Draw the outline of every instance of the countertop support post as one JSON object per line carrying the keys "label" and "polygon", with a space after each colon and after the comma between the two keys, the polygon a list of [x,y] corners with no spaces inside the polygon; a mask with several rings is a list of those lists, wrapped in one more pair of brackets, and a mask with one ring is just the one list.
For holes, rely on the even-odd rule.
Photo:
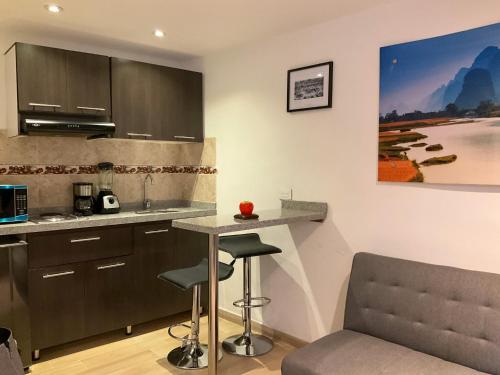
{"label": "countertop support post", "polygon": [[209,375],[217,375],[218,355],[218,286],[219,274],[218,259],[219,237],[217,234],[210,234],[209,237],[209,332],[208,355],[208,370]]}

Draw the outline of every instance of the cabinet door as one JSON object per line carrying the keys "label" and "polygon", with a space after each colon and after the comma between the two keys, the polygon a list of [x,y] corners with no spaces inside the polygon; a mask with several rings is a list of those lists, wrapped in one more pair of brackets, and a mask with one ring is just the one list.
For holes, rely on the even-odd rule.
{"label": "cabinet door", "polygon": [[154,65],[122,59],[112,58],[111,63],[112,89],[112,97],[113,119],[116,125],[116,138],[123,138],[148,139],[161,139],[161,130],[162,118],[161,107],[162,105],[161,84],[158,80],[158,72]]}
{"label": "cabinet door", "polygon": [[[176,246],[172,266],[174,269],[179,268],[191,267],[198,264],[203,258],[208,258],[208,249],[209,239],[207,234],[174,228],[176,240]],[[184,311],[191,308],[192,301],[189,296],[183,295],[177,295],[179,309],[176,313]],[[207,307],[208,305],[208,284],[204,284],[202,287],[202,306]]]}
{"label": "cabinet door", "polygon": [[164,68],[164,92],[165,101],[170,104],[164,107],[165,126],[163,128],[163,139],[175,141],[202,142],[204,137],[203,122],[202,73],[170,68]]}
{"label": "cabinet door", "polygon": [[120,257],[110,259],[91,262],[87,264],[85,288],[85,334],[89,336],[124,327],[132,324],[132,303],[134,303],[131,257]]}
{"label": "cabinet door", "polygon": [[79,264],[29,270],[29,298],[32,332],[32,349],[38,349],[45,348],[78,339],[84,337],[84,265]]}
{"label": "cabinet door", "polygon": [[137,225],[134,231],[134,236],[136,263],[136,284],[138,300],[141,307],[137,311],[137,322],[144,322],[168,316],[174,313],[178,310],[175,305],[174,299],[176,295],[183,292],[176,288],[172,285],[157,278],[160,273],[170,270],[174,268],[175,235],[171,226],[171,222],[163,222],[161,223]]}
{"label": "cabinet door", "polygon": [[202,77],[201,73],[121,59],[111,58],[113,120],[117,126],[116,136],[120,138],[130,138],[177,141],[203,141]]}
{"label": "cabinet door", "polygon": [[111,116],[110,81],[110,66],[109,57],[90,54],[86,53],[67,51],[67,69],[68,113],[81,114],[95,116]]}
{"label": "cabinet door", "polygon": [[66,68],[66,51],[52,48],[17,43],[16,46],[16,59],[18,83],[18,106],[20,111],[39,112],[54,112],[58,113],[67,111]]}
{"label": "cabinet door", "polygon": [[6,248],[0,248],[0,326],[5,327],[12,327],[12,313],[11,278],[11,270],[9,257],[10,249]]}

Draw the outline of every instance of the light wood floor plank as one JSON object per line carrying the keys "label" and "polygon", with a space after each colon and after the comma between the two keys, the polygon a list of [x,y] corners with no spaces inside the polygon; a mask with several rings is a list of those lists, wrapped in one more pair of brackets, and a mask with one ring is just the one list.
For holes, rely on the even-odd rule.
{"label": "light wood floor plank", "polygon": [[[208,375],[206,370],[191,371],[179,370],[170,365],[165,358],[169,351],[180,344],[168,336],[167,331],[168,322],[157,322],[150,325],[138,327],[132,336],[127,337],[121,332],[115,332],[55,348],[41,351],[42,357],[40,361],[32,366],[32,375],[171,375]],[[280,369],[282,358],[296,347],[283,341],[276,341],[273,350],[269,353],[263,356],[252,358],[243,358],[224,353],[224,357],[219,365],[221,375],[281,375]],[[220,325],[220,339],[242,332],[242,326],[221,318]],[[207,317],[201,319],[201,342],[207,342]]]}

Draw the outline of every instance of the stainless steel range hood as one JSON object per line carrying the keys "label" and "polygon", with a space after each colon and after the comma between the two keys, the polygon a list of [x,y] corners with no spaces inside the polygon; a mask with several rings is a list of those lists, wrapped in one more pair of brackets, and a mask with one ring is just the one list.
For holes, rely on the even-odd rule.
{"label": "stainless steel range hood", "polygon": [[24,135],[50,135],[73,136],[85,136],[90,138],[107,137],[111,137],[115,131],[115,124],[111,122],[105,122],[87,121],[78,119],[72,120],[54,120],[31,118],[25,118],[21,120],[20,133]]}

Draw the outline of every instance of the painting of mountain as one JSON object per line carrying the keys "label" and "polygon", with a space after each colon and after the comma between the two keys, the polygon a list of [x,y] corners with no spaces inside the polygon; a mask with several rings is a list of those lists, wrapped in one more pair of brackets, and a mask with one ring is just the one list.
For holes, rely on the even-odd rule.
{"label": "painting of mountain", "polygon": [[380,51],[380,84],[378,180],[389,182],[415,182],[457,184],[481,184],[500,185],[500,175],[492,172],[500,169],[500,23],[428,39],[382,47]]}
{"label": "painting of mountain", "polygon": [[441,105],[440,109],[444,108],[446,104],[444,103],[454,103],[458,97],[462,90],[465,76],[469,72],[470,68],[463,68],[462,66],[452,80],[450,80],[446,87],[446,89],[443,96],[443,100],[441,101]]}
{"label": "painting of mountain", "polygon": [[454,102],[458,108],[467,109],[472,109],[477,107],[481,102],[486,101],[495,102],[495,92],[492,81],[491,74],[487,69],[476,68],[470,70],[465,76],[461,92]]}

